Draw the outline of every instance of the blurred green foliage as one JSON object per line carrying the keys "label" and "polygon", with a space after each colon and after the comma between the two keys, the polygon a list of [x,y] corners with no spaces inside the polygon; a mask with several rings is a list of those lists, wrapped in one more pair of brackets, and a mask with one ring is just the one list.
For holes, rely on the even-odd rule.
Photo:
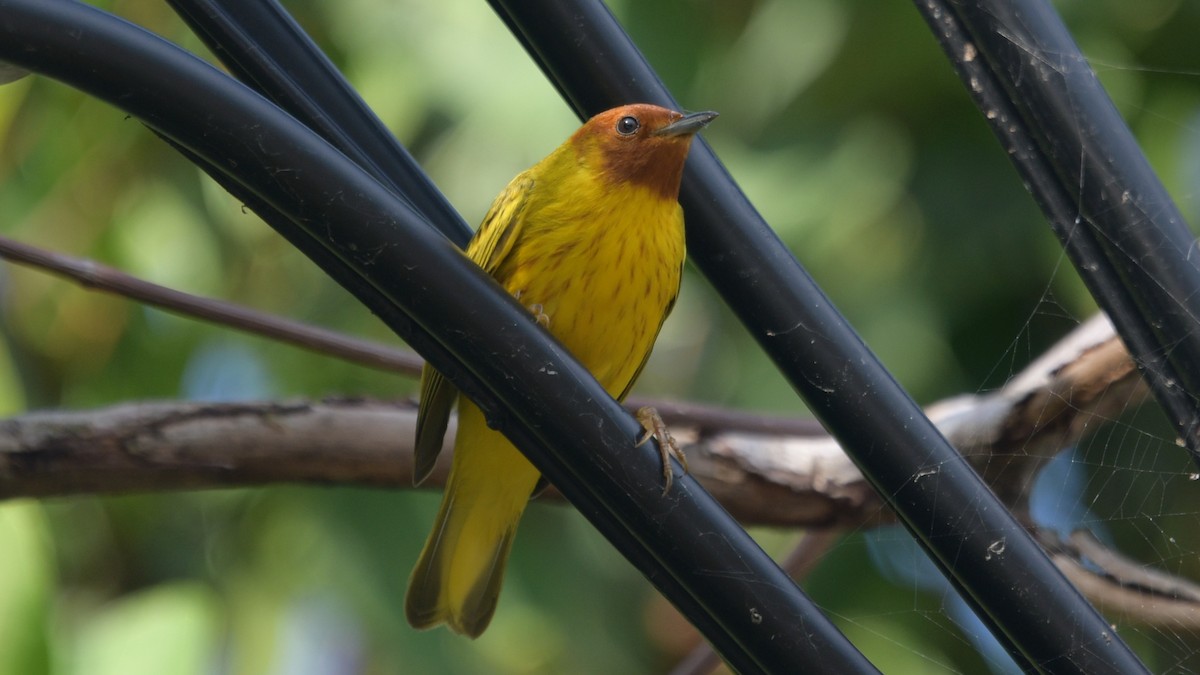
{"label": "blurred green foliage", "polygon": [[[872,0],[615,0],[610,4],[684,106],[723,112],[706,136],[773,226],[905,386],[921,401],[996,386],[1094,308],[1035,207],[910,3]],[[282,486],[273,489],[0,503],[0,673],[651,673],[666,670],[693,640],[639,576],[569,509],[535,504],[525,520],[496,622],[474,643],[442,632],[414,633],[401,618],[402,588],[439,498],[435,494]],[[55,82],[35,77],[0,87],[0,227],[5,234],[54,250],[94,258],[150,280],[386,341],[395,338],[304,258],[134,120]],[[485,3],[467,1],[296,0],[285,2],[470,222],[476,222],[508,179],[559,144],[578,123]],[[413,383],[83,290],[42,274],[5,266],[0,341],[0,408],[9,413],[44,407],[83,408],[134,399],[410,394]],[[1200,219],[1200,64],[1194,45],[1200,5],[1179,0],[1062,0],[1059,8],[1187,217]],[[887,582],[872,570],[860,533],[837,545],[806,587],[865,652],[888,673],[983,672],[985,665],[941,611],[942,599]],[[681,300],[643,377],[643,392],[803,415],[802,405],[698,274],[690,269]],[[1121,544],[1197,577],[1195,546],[1181,547],[1167,526],[1194,527],[1197,504],[1158,494],[1148,516],[1131,496],[1162,474],[1144,468],[1124,483],[1097,487],[1114,518],[1149,517]],[[1155,670],[1196,665],[1195,645],[1171,632],[1121,625]],[[163,3],[113,0],[97,3],[198,53],[206,53]],[[785,552],[798,533],[760,532],[765,548]],[[1127,429],[1142,452],[1168,434]],[[1101,454],[1127,440],[1108,436]],[[1101,467],[1124,466],[1110,457],[1093,460]]]}

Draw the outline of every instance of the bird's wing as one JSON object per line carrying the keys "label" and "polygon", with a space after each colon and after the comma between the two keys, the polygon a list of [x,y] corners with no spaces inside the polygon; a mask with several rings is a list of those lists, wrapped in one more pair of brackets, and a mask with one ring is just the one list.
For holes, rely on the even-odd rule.
{"label": "bird's wing", "polygon": [[518,239],[524,219],[524,214],[530,201],[530,196],[535,186],[535,180],[526,172],[517,176],[494,201],[478,231],[467,247],[467,255],[487,273],[494,276]]}
{"label": "bird's wing", "polygon": [[[493,203],[480,228],[467,246],[467,255],[487,273],[494,276],[509,253],[518,237],[529,198],[535,182],[526,172],[515,178]],[[450,414],[458,395],[458,389],[435,369],[427,365],[421,370],[420,399],[414,445],[414,484],[419,484],[432,472],[441,449]]]}
{"label": "bird's wing", "polygon": [[420,399],[414,445],[414,470],[413,477],[414,485],[418,485],[426,479],[433,469],[441,449],[450,414],[458,393],[458,389],[438,371],[427,364],[422,369],[420,384]]}

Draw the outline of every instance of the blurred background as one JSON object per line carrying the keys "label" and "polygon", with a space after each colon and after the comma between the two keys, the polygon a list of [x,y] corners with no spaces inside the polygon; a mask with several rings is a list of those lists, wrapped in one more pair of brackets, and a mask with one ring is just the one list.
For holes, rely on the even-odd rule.
{"label": "blurred background", "polygon": [[[442,630],[416,634],[401,616],[404,585],[440,498],[435,492],[286,486],[270,488],[0,503],[0,673],[655,673],[668,671],[696,639],[642,578],[569,508],[535,503],[523,523],[496,620],[474,643]],[[771,224],[917,401],[994,389],[1095,308],[911,2],[871,0],[612,0],[610,6],[685,107],[722,112],[705,136]],[[0,87],[0,233],[43,247],[95,259],[172,288],[230,300],[381,341],[396,341],[381,324],[279,237],[132,118],[53,81],[33,77]],[[483,1],[287,0],[288,7],[472,224],[509,179],[557,146],[579,123]],[[147,399],[239,400],[350,395],[405,397],[415,383],[84,290],[47,275],[0,265],[0,410],[79,409]],[[1200,223],[1200,56],[1195,47],[1200,4],[1178,0],[1063,0],[1056,4],[1187,218]],[[875,664],[888,673],[1009,672],[940,583],[922,573],[904,534],[886,530],[847,533],[804,586]],[[1068,460],[1069,485],[1089,507],[1088,521],[1129,555],[1173,572],[1200,579],[1199,503],[1170,428],[1150,409],[1103,430]],[[805,408],[700,276],[689,268],[680,301],[641,380],[640,393],[806,416]],[[1200,670],[1196,636],[1113,618],[1114,625],[1157,673]],[[96,4],[210,58],[164,3],[115,0]],[[800,536],[799,531],[755,530],[766,550],[783,555]]]}

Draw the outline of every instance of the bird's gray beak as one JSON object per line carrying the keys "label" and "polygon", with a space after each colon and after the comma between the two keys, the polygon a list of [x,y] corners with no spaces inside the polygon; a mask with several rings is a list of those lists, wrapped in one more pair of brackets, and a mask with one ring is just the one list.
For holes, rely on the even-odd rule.
{"label": "bird's gray beak", "polygon": [[679,119],[656,131],[651,135],[668,137],[690,135],[698,132],[719,115],[715,111],[704,111],[685,115]]}

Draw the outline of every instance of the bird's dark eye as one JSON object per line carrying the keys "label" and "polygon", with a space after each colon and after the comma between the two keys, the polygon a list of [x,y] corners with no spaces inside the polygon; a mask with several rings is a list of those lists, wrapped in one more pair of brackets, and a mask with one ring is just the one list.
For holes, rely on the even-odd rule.
{"label": "bird's dark eye", "polygon": [[630,116],[624,116],[616,123],[616,129],[619,134],[628,136],[637,132],[640,127],[640,123],[636,117]]}

